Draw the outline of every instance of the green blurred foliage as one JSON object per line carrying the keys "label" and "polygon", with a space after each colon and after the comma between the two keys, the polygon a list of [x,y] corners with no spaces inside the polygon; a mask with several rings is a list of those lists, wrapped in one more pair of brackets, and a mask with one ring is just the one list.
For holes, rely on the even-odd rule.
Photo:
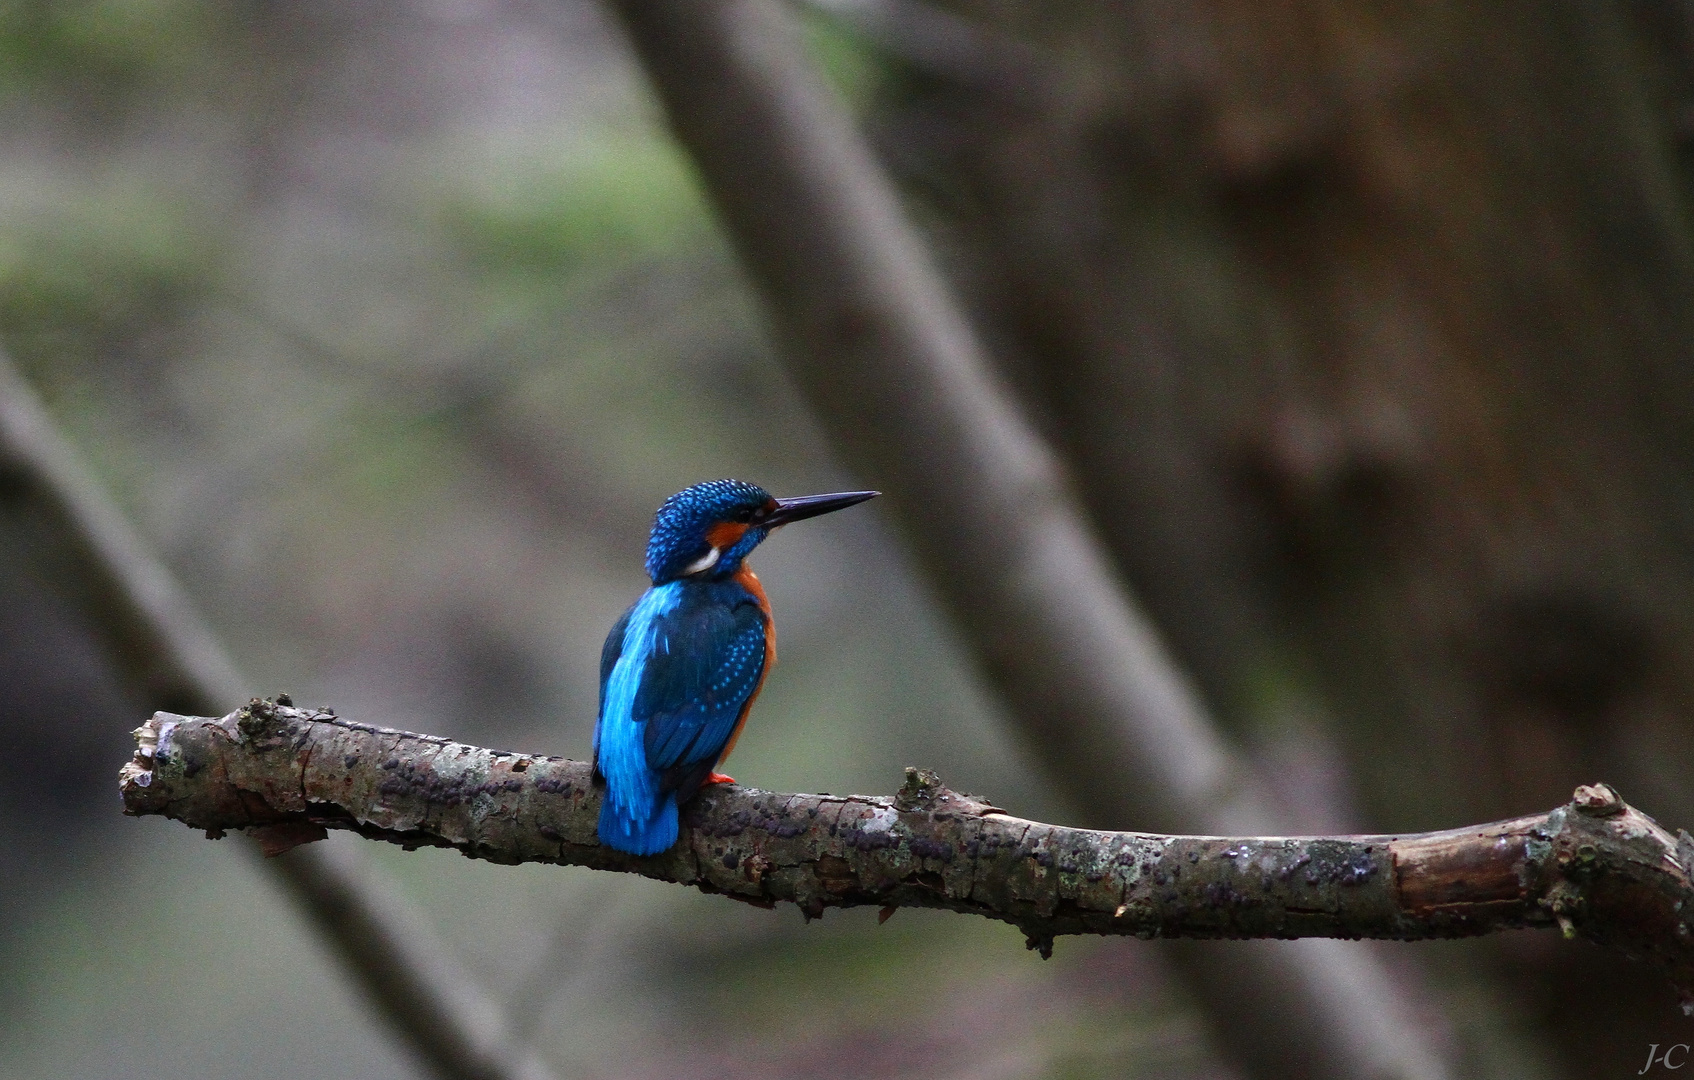
{"label": "green blurred foliage", "polygon": [[711,234],[710,217],[691,166],[676,145],[652,138],[614,135],[575,150],[549,167],[516,168],[482,190],[449,195],[441,215],[446,230],[474,266],[497,274],[518,276],[535,285],[534,275],[562,275],[677,257],[700,247]]}
{"label": "green blurred foliage", "polygon": [[894,70],[885,55],[876,49],[862,36],[835,19],[808,6],[801,6],[800,11],[806,46],[811,57],[829,82],[854,110],[862,112],[870,107],[884,90]]}
{"label": "green blurred foliage", "polygon": [[197,77],[228,54],[216,46],[225,41],[232,6],[211,4],[196,0],[12,0],[0,4],[0,93],[68,94],[120,108],[142,94]]}
{"label": "green blurred foliage", "polygon": [[6,345],[21,365],[50,384],[66,371],[86,370],[95,362],[160,328],[176,325],[215,289],[220,258],[218,238],[201,225],[180,198],[144,190],[91,193],[33,214],[25,222],[9,221],[0,233],[0,323]]}

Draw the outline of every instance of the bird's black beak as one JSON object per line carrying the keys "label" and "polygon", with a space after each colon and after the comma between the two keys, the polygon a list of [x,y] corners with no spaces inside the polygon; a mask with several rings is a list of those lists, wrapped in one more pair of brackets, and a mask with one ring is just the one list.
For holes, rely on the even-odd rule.
{"label": "bird's black beak", "polygon": [[868,500],[880,494],[876,491],[856,491],[804,496],[776,500],[776,508],[757,523],[760,527],[773,529],[779,526],[839,510]]}

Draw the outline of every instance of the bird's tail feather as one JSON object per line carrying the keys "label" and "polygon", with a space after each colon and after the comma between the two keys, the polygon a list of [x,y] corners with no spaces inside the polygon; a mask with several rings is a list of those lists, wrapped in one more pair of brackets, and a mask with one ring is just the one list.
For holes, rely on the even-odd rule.
{"label": "bird's tail feather", "polygon": [[679,832],[679,817],[674,793],[666,793],[660,799],[651,818],[640,820],[630,816],[630,808],[614,806],[614,801],[608,797],[602,805],[597,830],[600,839],[617,850],[636,855],[651,855],[667,850],[676,842]]}

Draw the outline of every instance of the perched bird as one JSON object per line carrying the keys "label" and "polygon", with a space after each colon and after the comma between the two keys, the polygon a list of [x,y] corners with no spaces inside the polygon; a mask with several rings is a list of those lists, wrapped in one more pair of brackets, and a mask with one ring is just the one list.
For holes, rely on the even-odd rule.
{"label": "perched bird", "polygon": [[774,658],[775,635],[767,596],[745,559],[773,530],[785,524],[848,507],[880,494],[861,491],[776,499],[755,484],[729,479],[699,483],[668,498],[656,513],[645,562],[653,586],[612,627],[602,652],[600,706],[594,740],[595,777],[606,785],[597,831],[601,841],[621,851],[644,856],[664,851],[676,841],[679,829],[678,809],[704,784],[734,781],[714,771],[731,750]]}

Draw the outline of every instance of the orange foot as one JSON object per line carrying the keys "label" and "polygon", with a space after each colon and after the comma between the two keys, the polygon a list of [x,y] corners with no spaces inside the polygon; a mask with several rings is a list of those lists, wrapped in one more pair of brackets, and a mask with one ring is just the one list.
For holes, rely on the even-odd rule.
{"label": "orange foot", "polygon": [[711,772],[701,785],[724,784],[732,784],[736,783],[733,777],[717,772]]}

